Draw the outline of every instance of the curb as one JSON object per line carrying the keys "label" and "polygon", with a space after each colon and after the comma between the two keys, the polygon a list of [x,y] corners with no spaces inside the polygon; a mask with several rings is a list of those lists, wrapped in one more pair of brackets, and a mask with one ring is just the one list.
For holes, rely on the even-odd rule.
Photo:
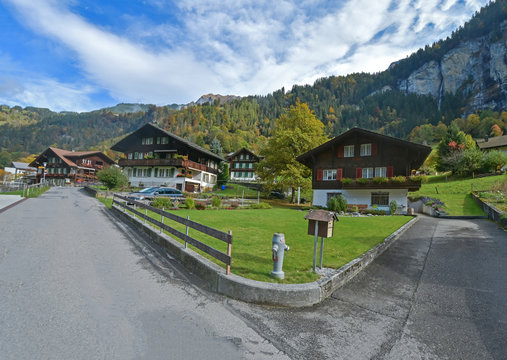
{"label": "curb", "polygon": [[124,212],[116,206],[112,206],[112,210],[119,219],[130,222],[139,230],[146,235],[153,241],[165,248],[168,253],[177,260],[189,271],[204,281],[206,289],[241,301],[261,304],[291,307],[301,307],[310,306],[322,302],[336,290],[348,282],[363,269],[392,245],[406,231],[419,220],[417,216],[389,236],[382,242],[334,272],[321,278],[314,282],[302,284],[282,284],[262,282],[245,278],[234,274],[226,275],[224,269],[195,252],[189,249],[185,249],[182,244],[152,226],[133,216]]}
{"label": "curb", "polygon": [[0,213],[2,213],[15,206],[27,200],[29,198],[21,198],[23,199],[19,200],[18,201],[11,204],[1,209],[0,208]]}

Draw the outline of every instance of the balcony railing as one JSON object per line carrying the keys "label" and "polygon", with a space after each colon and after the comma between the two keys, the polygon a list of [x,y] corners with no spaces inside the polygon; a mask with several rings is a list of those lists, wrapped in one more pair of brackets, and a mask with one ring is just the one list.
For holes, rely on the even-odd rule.
{"label": "balcony railing", "polygon": [[144,166],[170,166],[187,168],[193,170],[204,171],[212,173],[217,173],[217,170],[206,166],[205,164],[201,164],[190,160],[178,159],[120,159],[118,163],[121,167]]}

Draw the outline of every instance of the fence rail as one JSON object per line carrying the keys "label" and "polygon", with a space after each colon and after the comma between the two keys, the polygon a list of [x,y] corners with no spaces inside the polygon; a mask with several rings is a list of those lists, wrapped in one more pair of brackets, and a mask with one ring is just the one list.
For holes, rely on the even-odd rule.
{"label": "fence rail", "polygon": [[[116,204],[124,209],[129,211],[143,219],[162,229],[199,249],[209,255],[222,262],[226,265],[226,275],[230,274],[232,243],[232,233],[230,230],[228,233],[209,227],[186,218],[181,217],[138,201],[133,200],[117,194],[113,194],[113,205]],[[222,252],[188,235],[188,227],[227,243],[227,253]],[[164,217],[186,226],[187,228],[187,233],[184,233],[164,223]],[[136,207],[151,211],[161,216],[161,221],[152,218],[145,213],[138,211]],[[128,206],[129,203],[135,206]],[[123,201],[118,201],[118,199]]]}

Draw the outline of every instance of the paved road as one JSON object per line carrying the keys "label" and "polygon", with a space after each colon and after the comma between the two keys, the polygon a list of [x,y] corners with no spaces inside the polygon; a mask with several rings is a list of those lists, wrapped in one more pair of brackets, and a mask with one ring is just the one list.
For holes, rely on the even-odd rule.
{"label": "paved road", "polygon": [[507,234],[491,222],[484,220],[440,220],[423,216],[403,237],[363,272],[321,304],[308,309],[272,309],[231,302],[231,306],[242,316],[248,319],[255,328],[277,339],[277,346],[286,350],[293,359],[480,359],[507,359]]}
{"label": "paved road", "polygon": [[[115,224],[97,202],[74,189],[55,189],[36,199],[31,199],[0,214],[0,354],[2,359],[36,358],[105,358],[110,359],[155,358],[221,358],[370,359],[506,359],[507,348],[507,235],[490,221],[442,220],[424,217],[395,244],[356,278],[320,305],[302,309],[288,309],[251,305],[203,292],[193,285],[197,280],[185,276],[183,271],[169,259],[163,259],[127,227]],[[19,225],[32,224],[27,229]]]}
{"label": "paved road", "polygon": [[145,248],[132,245],[138,240],[128,229],[118,228],[106,214],[102,205],[76,188],[54,188],[38,198],[28,200],[0,214],[0,359],[242,359],[283,359],[287,357],[248,326],[222,304],[222,299],[199,291],[178,273],[178,269],[160,261]]}

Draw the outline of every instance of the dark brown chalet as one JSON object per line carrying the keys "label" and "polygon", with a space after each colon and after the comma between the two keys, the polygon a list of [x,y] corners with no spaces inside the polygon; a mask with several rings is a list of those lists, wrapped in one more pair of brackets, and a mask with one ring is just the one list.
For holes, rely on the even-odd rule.
{"label": "dark brown chalet", "polygon": [[96,172],[110,165],[115,164],[114,161],[100,151],[88,151],[82,152],[65,150],[49,147],[36,158],[29,166],[38,168],[37,175],[37,183],[43,179],[52,184],[59,185],[63,185],[71,183],[80,183],[84,181],[97,181]]}
{"label": "dark brown chalet", "polygon": [[160,128],[149,122],[111,147],[112,150],[122,152],[125,157],[119,160],[119,164],[124,170],[132,186],[167,186],[190,192],[198,192],[213,188],[216,183],[219,165],[223,158],[193,143]]}
{"label": "dark brown chalet", "polygon": [[230,179],[234,181],[256,181],[257,177],[255,173],[255,164],[259,162],[262,158],[245,148],[243,148],[235,152],[231,153],[226,156],[226,160],[229,162],[230,170]]}
{"label": "dark brown chalet", "polygon": [[409,176],[422,165],[424,161],[431,151],[430,147],[410,142],[358,128],[353,128],[318,147],[298,157],[297,160],[312,169],[312,187],[314,191],[314,205],[326,206],[328,199],[339,194],[345,197],[350,205],[356,205],[360,208],[378,207],[387,209],[390,201],[395,200],[403,211],[406,206],[407,191],[417,191],[420,187],[420,181],[413,181]]}

